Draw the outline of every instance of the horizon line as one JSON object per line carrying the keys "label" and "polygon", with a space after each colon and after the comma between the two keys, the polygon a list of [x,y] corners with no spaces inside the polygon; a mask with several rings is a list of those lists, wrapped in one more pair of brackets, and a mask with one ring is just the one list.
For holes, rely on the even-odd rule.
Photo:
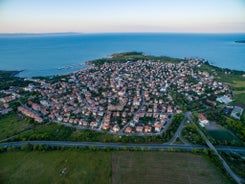
{"label": "horizon line", "polygon": [[0,35],[18,35],[16,34],[23,35],[37,35],[54,34],[245,34],[245,32],[72,32],[69,31],[65,32],[6,32],[0,33]]}

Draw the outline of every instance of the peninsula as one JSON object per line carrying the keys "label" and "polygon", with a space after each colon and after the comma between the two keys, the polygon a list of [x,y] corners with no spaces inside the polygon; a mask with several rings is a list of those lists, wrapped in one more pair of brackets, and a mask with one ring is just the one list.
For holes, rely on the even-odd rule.
{"label": "peninsula", "polygon": [[[14,108],[9,108],[8,102],[16,101],[18,105],[15,109],[19,112],[33,119],[37,122],[54,122],[68,126],[73,126],[81,129],[89,129],[97,131],[106,131],[110,133],[121,135],[161,135],[169,126],[175,116],[187,111],[193,111],[215,105],[219,102],[215,101],[216,97],[220,103],[231,101],[233,94],[231,89],[225,81],[218,80],[218,73],[220,69],[210,66],[206,61],[202,59],[190,58],[180,59],[161,56],[150,56],[137,52],[130,52],[126,53],[114,54],[109,58],[99,59],[87,62],[89,66],[85,69],[71,74],[49,77],[44,77],[32,79],[24,79],[22,84],[28,83],[27,86],[10,88],[0,92],[7,95],[0,99],[3,103],[1,113],[6,114]],[[233,116],[239,119],[242,117],[243,108],[238,116]],[[225,71],[229,76],[229,70]]]}
{"label": "peninsula", "polygon": [[[61,75],[46,77],[35,77],[31,79],[15,77],[16,71],[4,71],[0,72],[1,83],[0,88],[0,127],[2,131],[0,141],[5,143],[0,143],[0,151],[11,150],[11,145],[18,147],[22,150],[32,150],[61,149],[60,146],[77,147],[94,150],[100,148],[106,150],[114,149],[131,150],[142,150],[171,149],[190,150],[197,152],[203,150],[212,159],[219,157],[214,162],[226,170],[233,179],[239,183],[244,180],[245,173],[242,169],[243,165],[240,161],[244,155],[243,151],[245,140],[244,113],[243,109],[245,105],[244,80],[245,72],[219,68],[211,65],[205,59],[193,58],[171,58],[164,56],[151,56],[136,52],[126,52],[128,53],[113,54],[111,57],[88,61],[86,69],[65,75]],[[239,146],[239,149],[232,149],[225,146]],[[219,146],[224,146],[218,153]],[[61,173],[65,173],[67,169],[63,169]],[[70,146],[63,141],[69,141]],[[210,150],[215,154],[209,155]],[[78,141],[84,143],[79,145]],[[231,166],[233,170],[227,165]]]}

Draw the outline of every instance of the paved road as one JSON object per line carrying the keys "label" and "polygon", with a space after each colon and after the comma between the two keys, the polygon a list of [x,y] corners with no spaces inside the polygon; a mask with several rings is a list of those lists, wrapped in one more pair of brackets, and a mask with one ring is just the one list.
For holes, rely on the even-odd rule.
{"label": "paved road", "polygon": [[164,126],[164,128],[162,128],[162,130],[158,133],[156,134],[158,135],[162,135],[164,131],[165,133],[167,129],[168,129],[172,122],[174,117],[174,114],[171,114],[171,118],[169,118]]}
{"label": "paved road", "polygon": [[18,136],[23,133],[25,133],[32,130],[32,128],[28,128],[24,130],[19,132],[19,133],[14,135],[10,137],[8,137],[4,139],[0,140],[0,144],[2,142],[6,142],[11,139]]}
{"label": "paved road", "polygon": [[[201,150],[209,147],[205,146],[191,145],[184,145],[172,144],[174,145],[166,144],[143,144],[123,143],[112,143],[92,142],[79,142],[59,141],[21,141],[19,142],[12,142],[0,143],[0,147],[5,147],[14,146],[19,147],[26,144],[37,145],[41,145],[39,144],[50,146],[55,146],[76,147],[86,147],[84,146],[93,147],[104,148],[108,147],[113,148],[126,148],[124,147],[133,148],[145,148],[153,150],[158,149],[168,149],[172,148],[188,150],[197,149]],[[245,148],[236,147],[232,147],[220,146],[216,149],[221,151],[228,152],[245,153]]]}
{"label": "paved road", "polygon": [[189,112],[186,112],[184,115],[184,117],[179,126],[176,132],[175,133],[175,134],[168,143],[170,144],[174,144],[174,141],[175,143],[178,137],[184,144],[188,144],[188,143],[184,141],[181,137],[181,132],[184,127],[184,123],[188,117],[189,116]]}
{"label": "paved road", "polygon": [[196,124],[192,121],[191,116],[190,118],[191,113],[189,113],[188,116],[189,121],[193,123],[195,125],[196,125],[197,129],[197,130],[201,136],[205,141],[207,145],[218,157],[222,164],[225,169],[235,181],[239,184],[245,183],[245,179],[239,176],[235,173],[233,171],[226,162],[221,156],[218,152],[217,150],[209,140],[206,136]]}

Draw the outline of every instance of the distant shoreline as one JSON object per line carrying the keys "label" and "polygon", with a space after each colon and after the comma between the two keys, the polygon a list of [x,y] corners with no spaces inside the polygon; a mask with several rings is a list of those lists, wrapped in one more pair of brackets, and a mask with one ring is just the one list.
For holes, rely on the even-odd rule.
{"label": "distant shoreline", "polygon": [[[178,58],[163,56],[157,56],[147,55],[142,52],[135,52],[131,51],[133,52],[116,53],[112,54],[109,56],[105,58],[101,58],[88,61],[84,62],[85,67],[84,68],[77,71],[74,71],[66,73],[62,73],[45,76],[37,75],[38,76],[26,77],[22,77],[17,75],[25,70],[0,70],[1,73],[4,72],[12,73],[10,74],[12,77],[25,78],[31,78],[48,77],[52,77],[65,75],[69,75],[73,73],[77,72],[81,70],[88,69],[90,65],[99,65],[104,63],[105,62],[127,62],[128,59],[131,60],[128,58],[123,58],[122,60],[121,56],[125,57],[128,54],[134,54],[140,58],[137,59],[148,59],[157,60],[162,59],[167,61],[165,62],[179,62],[186,59],[187,58]],[[241,70],[231,69],[227,68],[223,68],[215,65],[211,63],[207,60],[203,59],[204,62],[208,65],[214,68],[224,70],[228,72],[233,72],[244,73],[245,71]]]}
{"label": "distant shoreline", "polygon": [[18,74],[24,71],[25,70],[0,70],[0,73],[6,72],[12,77],[20,77],[16,75],[18,75]]}
{"label": "distant shoreline", "polygon": [[[233,43],[234,41],[245,40],[245,34],[213,34],[163,33],[127,33],[123,34],[119,33],[105,33],[101,34],[91,33],[68,33],[38,34],[9,34],[5,36],[0,33],[0,48],[1,52],[0,65],[0,70],[25,70],[17,75],[21,77],[44,76],[48,76],[71,72],[79,70],[81,67],[74,66],[94,59],[111,57],[111,54],[119,52],[129,52],[131,51],[144,52],[144,54],[158,56],[164,55],[170,57],[182,58],[187,57],[204,58],[212,64],[225,68],[240,70],[245,70],[244,65],[244,44]],[[209,44],[213,45],[211,51]],[[236,57],[235,61],[232,56]]]}
{"label": "distant shoreline", "polygon": [[245,40],[238,40],[236,41],[234,42],[236,43],[245,43]]}

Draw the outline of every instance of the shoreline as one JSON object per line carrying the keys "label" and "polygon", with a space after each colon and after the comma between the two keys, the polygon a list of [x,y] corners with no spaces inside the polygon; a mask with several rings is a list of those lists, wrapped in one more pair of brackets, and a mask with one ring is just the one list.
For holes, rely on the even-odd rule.
{"label": "shoreline", "polygon": [[4,72],[12,73],[10,74],[11,76],[9,77],[15,77],[22,78],[16,75],[18,75],[18,74],[24,71],[25,70],[0,70],[1,73]]}
{"label": "shoreline", "polygon": [[[203,60],[204,63],[215,69],[222,70],[228,72],[240,73],[245,74],[245,70],[239,70],[227,68],[220,67],[215,65],[207,60],[203,58],[197,57],[190,57],[178,58],[166,56],[162,56],[148,55],[147,54],[143,52],[129,51],[130,52],[113,53],[103,58],[99,58],[91,60],[85,61],[82,63],[72,64],[68,66],[80,66],[84,67],[82,68],[77,70],[58,73],[56,74],[47,75],[43,75],[27,76],[29,77],[23,76],[19,76],[19,74],[27,70],[22,69],[24,70],[6,70],[0,69],[0,72],[12,72],[11,77],[24,78],[30,79],[35,78],[46,78],[60,76],[64,76],[84,70],[88,69],[91,65],[99,65],[106,62],[128,62],[126,61],[131,59],[129,58],[130,59],[124,58],[120,58],[129,55],[130,57],[133,53],[134,54],[138,57],[140,57],[136,59],[147,59],[152,58],[152,60],[159,60],[159,58],[163,58],[167,61],[162,61],[165,62],[171,62],[171,60],[174,60],[174,62],[180,62],[185,60],[189,58],[199,59]],[[56,69],[54,70],[61,71],[68,70],[72,70],[72,67],[71,68],[67,68],[61,69],[59,69],[67,66],[63,66]]]}
{"label": "shoreline", "polygon": [[[47,75],[39,75],[27,77],[18,76],[18,74],[19,74],[25,71],[26,70],[0,70],[0,72],[15,72],[11,75],[13,75],[13,77],[24,78],[30,78],[47,77],[63,76],[78,72],[84,70],[88,69],[90,66],[96,64],[97,61],[103,59],[112,59],[113,61],[113,55],[115,54],[111,54],[111,55],[105,58],[98,59],[87,61],[85,61],[82,65],[84,68],[78,70],[66,72],[67,73],[62,73]],[[245,74],[245,70],[239,70],[227,68],[225,68],[217,66],[205,59],[196,57],[190,57],[193,58],[203,59],[204,60],[206,64],[214,68],[215,69],[223,70],[228,72],[243,73]],[[183,60],[187,59],[185,58],[179,58],[177,59]],[[145,55],[146,57],[150,55]],[[76,65],[81,65],[80,63]],[[166,57],[168,56],[164,56],[162,57]],[[59,71],[61,70],[56,69]],[[123,53],[118,53],[121,54]],[[167,57],[170,58],[172,57]],[[106,60],[105,62],[107,62]],[[144,53],[143,54],[144,56]]]}

